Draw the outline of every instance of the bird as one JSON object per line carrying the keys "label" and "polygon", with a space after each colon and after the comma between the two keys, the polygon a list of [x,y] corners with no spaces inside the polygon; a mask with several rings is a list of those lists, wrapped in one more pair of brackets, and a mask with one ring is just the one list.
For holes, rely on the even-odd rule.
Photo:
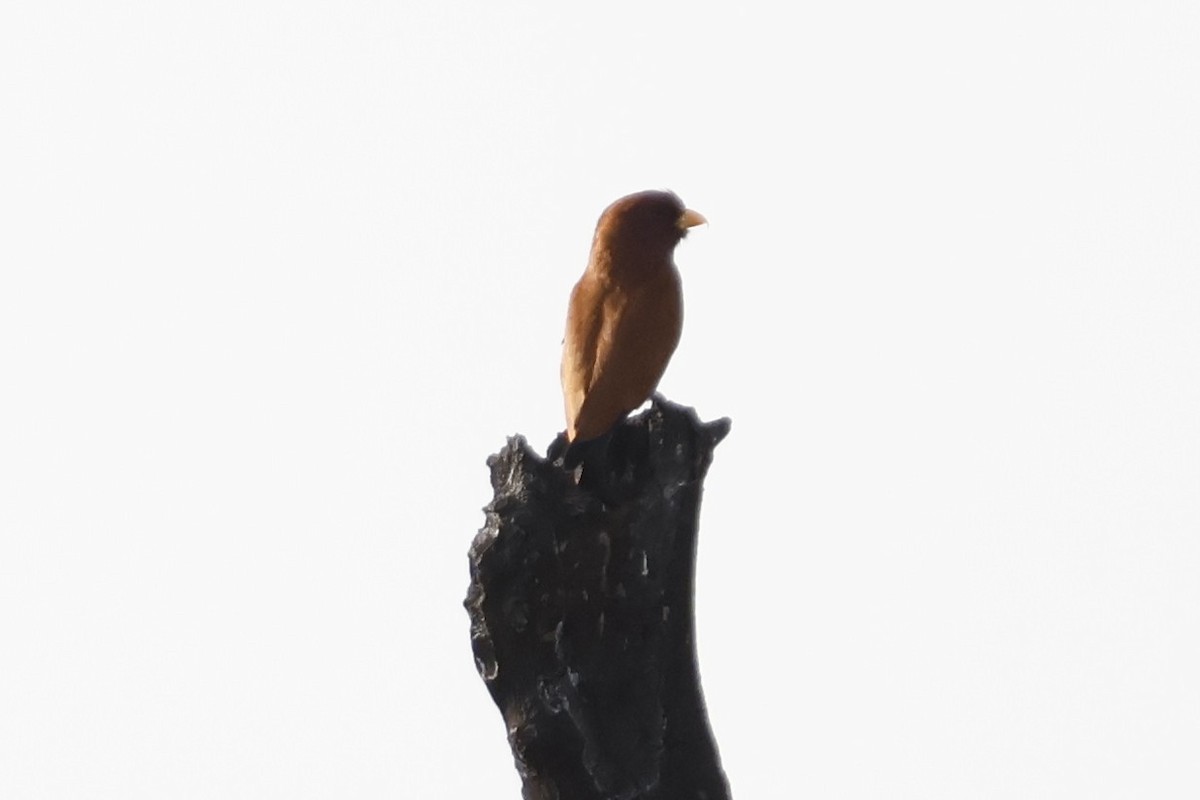
{"label": "bird", "polygon": [[674,260],[674,249],[693,227],[708,222],[703,215],[686,207],[677,195],[670,191],[646,190],[621,197],[605,208],[597,223],[587,266],[571,292],[563,343],[561,378],[567,428],[565,432],[567,453],[610,433],[617,423],[653,394],[681,337],[683,316],[682,282]]}

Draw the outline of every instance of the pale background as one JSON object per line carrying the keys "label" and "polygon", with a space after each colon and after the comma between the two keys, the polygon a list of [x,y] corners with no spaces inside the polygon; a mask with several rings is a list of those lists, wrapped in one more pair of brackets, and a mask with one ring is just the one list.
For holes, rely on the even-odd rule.
{"label": "pale background", "polygon": [[629,190],[670,187],[711,220],[679,248],[688,309],[683,342],[660,388],[672,399],[735,422],[706,485],[699,581],[699,645],[711,717],[737,798],[1197,798],[1200,787],[1200,6],[1193,2],[818,3],[794,6],[752,3],[5,2],[0,19],[0,798],[519,798],[502,722],[473,669],[464,610],[468,548],[490,494],[484,460],[517,431],[542,449],[562,425],[556,373],[563,315],[600,209]]}

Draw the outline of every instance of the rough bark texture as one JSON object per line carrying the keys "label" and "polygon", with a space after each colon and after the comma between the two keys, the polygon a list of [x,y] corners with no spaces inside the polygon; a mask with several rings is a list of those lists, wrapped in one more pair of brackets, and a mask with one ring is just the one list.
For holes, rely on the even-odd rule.
{"label": "rough bark texture", "polygon": [[726,800],[730,795],[705,711],[694,644],[693,586],[701,486],[716,444],[729,432],[729,420],[701,424],[693,411],[656,398],[652,408],[618,426],[599,462],[585,461],[583,486],[576,485],[574,474],[532,452],[521,436],[512,437],[502,451],[489,459],[495,496],[486,510],[487,520],[470,549],[471,585],[466,600],[477,667],[504,719],[526,800]]}

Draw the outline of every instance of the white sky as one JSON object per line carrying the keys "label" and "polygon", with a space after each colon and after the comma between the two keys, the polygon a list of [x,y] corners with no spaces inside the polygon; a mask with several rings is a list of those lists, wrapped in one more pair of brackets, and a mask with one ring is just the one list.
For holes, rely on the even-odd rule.
{"label": "white sky", "polygon": [[699,581],[700,661],[717,739],[737,798],[1188,798],[1200,795],[1200,9],[1195,2],[819,3],[779,12],[783,5],[474,3],[6,2],[0,12],[0,790],[2,798],[519,798],[502,722],[473,669],[464,610],[468,548],[490,494],[484,460],[517,431],[542,448],[562,425],[556,368],[563,316],[599,211],[619,194],[670,187],[711,220],[679,248],[688,310],[683,342],[660,388],[672,399],[735,421],[707,482]]}

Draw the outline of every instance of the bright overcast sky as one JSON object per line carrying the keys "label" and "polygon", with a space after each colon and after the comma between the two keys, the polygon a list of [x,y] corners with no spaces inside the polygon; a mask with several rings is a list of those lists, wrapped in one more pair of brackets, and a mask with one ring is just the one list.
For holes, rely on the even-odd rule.
{"label": "bright overcast sky", "polygon": [[563,425],[556,371],[567,294],[583,267],[597,214],[620,194],[668,187],[711,220],[678,248],[688,310],[682,344],[660,387],[672,399],[734,421],[706,484],[698,589],[701,665],[714,728],[736,798],[1192,798],[1200,794],[1200,7],[1195,2],[812,3],[606,3],[454,3],[68,2],[8,0],[0,14],[0,798],[95,799],[519,798],[503,724],[473,667],[464,609],[468,550],[490,495],[484,459],[518,431],[542,449]]}

